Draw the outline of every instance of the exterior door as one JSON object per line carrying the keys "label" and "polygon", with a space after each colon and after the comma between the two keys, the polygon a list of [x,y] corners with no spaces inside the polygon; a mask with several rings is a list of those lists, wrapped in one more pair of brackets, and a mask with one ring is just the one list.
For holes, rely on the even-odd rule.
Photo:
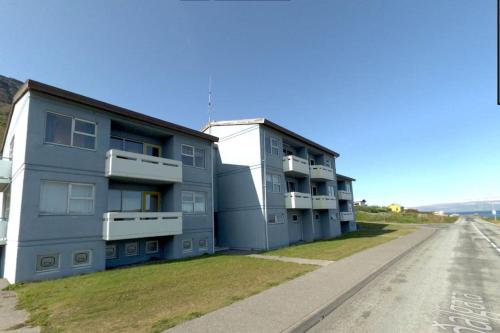
{"label": "exterior door", "polygon": [[289,235],[289,241],[290,243],[294,243],[299,242],[303,240],[302,229],[302,216],[303,215],[298,212],[293,212],[289,217],[288,223]]}
{"label": "exterior door", "polygon": [[161,147],[157,145],[146,143],[144,145],[144,154],[146,155],[158,157],[161,157]]}
{"label": "exterior door", "polygon": [[160,210],[160,193],[156,192],[143,192],[143,211],[146,212],[159,212]]}

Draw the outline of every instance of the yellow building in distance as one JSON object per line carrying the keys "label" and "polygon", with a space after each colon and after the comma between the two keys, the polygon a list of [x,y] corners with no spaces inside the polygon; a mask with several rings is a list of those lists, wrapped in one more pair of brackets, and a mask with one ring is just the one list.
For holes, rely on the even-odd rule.
{"label": "yellow building in distance", "polygon": [[404,208],[404,207],[398,204],[394,203],[391,204],[386,207],[393,212],[395,213],[399,213],[403,212]]}

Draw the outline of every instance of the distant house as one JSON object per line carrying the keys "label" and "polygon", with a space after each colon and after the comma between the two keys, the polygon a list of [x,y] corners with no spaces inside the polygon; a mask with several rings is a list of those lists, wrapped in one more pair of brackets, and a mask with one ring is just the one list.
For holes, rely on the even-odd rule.
{"label": "distant house", "polygon": [[356,206],[366,206],[366,200],[364,199],[360,201],[355,201],[354,204]]}
{"label": "distant house", "polygon": [[404,208],[404,207],[398,204],[394,203],[391,204],[386,207],[393,212],[395,213],[399,213],[403,212]]}

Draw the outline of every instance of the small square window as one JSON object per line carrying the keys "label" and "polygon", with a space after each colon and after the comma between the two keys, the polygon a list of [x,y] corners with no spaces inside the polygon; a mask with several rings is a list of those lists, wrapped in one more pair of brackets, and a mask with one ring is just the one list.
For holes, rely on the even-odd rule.
{"label": "small square window", "polygon": [[157,253],[159,252],[159,242],[156,240],[152,240],[154,241],[146,241],[146,248],[145,252],[148,254]]}
{"label": "small square window", "polygon": [[125,246],[125,256],[137,256],[138,254],[138,242],[132,242],[130,243],[126,243]]}
{"label": "small square window", "polygon": [[117,258],[117,248],[116,244],[106,245],[106,259],[113,259]]}
{"label": "small square window", "polygon": [[206,239],[200,239],[199,242],[199,249],[202,250],[207,250],[208,248],[208,239],[204,238]]}
{"label": "small square window", "polygon": [[269,215],[268,222],[270,224],[274,224],[278,223],[278,219],[277,215],[272,214],[274,215]]}
{"label": "small square window", "polygon": [[60,256],[57,252],[53,254],[37,255],[36,270],[38,272],[42,272],[58,270],[59,268],[59,258]]}
{"label": "small square window", "polygon": [[297,222],[298,222],[298,215],[294,215],[296,214],[292,215],[292,221]]}
{"label": "small square window", "polygon": [[319,214],[315,214],[315,220],[320,220],[320,215]]}
{"label": "small square window", "polygon": [[83,251],[77,251],[73,253],[73,267],[79,267],[90,266],[91,262],[91,251],[89,250],[85,250]]}
{"label": "small square window", "polygon": [[191,252],[193,248],[192,240],[191,239],[187,239],[182,241],[182,246],[183,252]]}

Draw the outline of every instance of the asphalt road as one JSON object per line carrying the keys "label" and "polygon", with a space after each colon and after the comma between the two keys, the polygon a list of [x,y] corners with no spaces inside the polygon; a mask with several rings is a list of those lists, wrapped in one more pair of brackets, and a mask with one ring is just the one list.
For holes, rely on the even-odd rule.
{"label": "asphalt road", "polygon": [[437,226],[441,230],[368,284],[361,290],[311,329],[310,332],[399,332],[442,332],[470,333],[493,332],[500,332],[500,227],[492,224],[472,219],[461,218],[457,223],[445,227]]}

